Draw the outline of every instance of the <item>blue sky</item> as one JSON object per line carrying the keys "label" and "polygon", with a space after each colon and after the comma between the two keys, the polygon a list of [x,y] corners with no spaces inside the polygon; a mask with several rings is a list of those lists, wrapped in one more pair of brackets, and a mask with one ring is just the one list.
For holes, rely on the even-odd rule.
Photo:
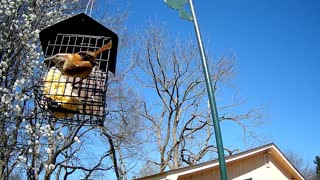
{"label": "blue sky", "polygon": [[[307,1],[303,0],[263,0],[259,1],[251,0],[223,0],[207,1],[193,0],[203,38],[207,42],[206,49],[219,56],[229,48],[237,54],[237,65],[236,69],[237,75],[234,82],[239,89],[242,97],[247,97],[246,107],[264,107],[264,125],[257,128],[258,134],[266,141],[262,143],[274,142],[282,151],[292,151],[299,154],[312,165],[312,161],[316,155],[320,155],[320,144],[316,140],[320,131],[320,121],[318,117],[320,97],[320,87],[319,82],[320,74],[318,70],[320,57],[320,1],[314,0]],[[177,11],[168,8],[161,0],[143,1],[133,1],[130,6],[129,23],[128,29],[136,31],[144,25],[147,19],[153,19],[165,24],[169,28],[169,32],[173,34],[179,33],[183,36],[191,35],[195,37],[193,26],[191,22],[179,19]],[[225,146],[229,146],[236,140],[228,137],[230,132],[222,125]]]}

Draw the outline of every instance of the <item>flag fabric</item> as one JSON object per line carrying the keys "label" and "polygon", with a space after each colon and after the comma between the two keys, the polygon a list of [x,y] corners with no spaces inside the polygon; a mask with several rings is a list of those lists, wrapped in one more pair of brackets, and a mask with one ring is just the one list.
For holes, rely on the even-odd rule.
{"label": "flag fabric", "polygon": [[187,11],[186,11],[184,6],[187,1],[188,0],[164,0],[164,1],[169,7],[179,11],[179,17],[183,19],[193,21],[193,18],[191,14]]}

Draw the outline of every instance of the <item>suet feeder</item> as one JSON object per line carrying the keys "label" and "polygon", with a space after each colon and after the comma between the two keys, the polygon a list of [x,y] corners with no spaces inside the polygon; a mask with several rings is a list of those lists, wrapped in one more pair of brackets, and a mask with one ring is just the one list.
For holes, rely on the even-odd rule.
{"label": "suet feeder", "polygon": [[118,40],[118,36],[113,32],[85,14],[81,13],[64,20],[44,29],[40,33],[40,39],[43,52],[45,58],[51,57],[59,53],[76,53],[82,51],[90,51],[94,52],[107,43],[112,42],[112,48],[103,52],[96,57],[95,62],[97,64],[87,78],[69,77],[59,70],[54,62],[50,62],[44,61],[35,88],[36,100],[37,104],[49,119],[58,121],[66,124],[99,125],[103,124],[106,113],[106,94],[108,82],[108,72],[115,73]]}

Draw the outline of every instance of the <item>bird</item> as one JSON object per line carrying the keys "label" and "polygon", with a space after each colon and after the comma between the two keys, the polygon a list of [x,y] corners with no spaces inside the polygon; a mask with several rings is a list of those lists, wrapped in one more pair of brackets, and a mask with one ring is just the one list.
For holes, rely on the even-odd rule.
{"label": "bird", "polygon": [[86,78],[90,75],[91,71],[92,73],[93,67],[98,64],[95,61],[96,57],[103,52],[112,48],[112,42],[110,41],[109,43],[103,46],[96,51],[95,52],[89,51],[82,51],[75,53],[59,53],[44,60],[46,62],[54,62],[56,66],[60,69],[63,74],[72,77]]}

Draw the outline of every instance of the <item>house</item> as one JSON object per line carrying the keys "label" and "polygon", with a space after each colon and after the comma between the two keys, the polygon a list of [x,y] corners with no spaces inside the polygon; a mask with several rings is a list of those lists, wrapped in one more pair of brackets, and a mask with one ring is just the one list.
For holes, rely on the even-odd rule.
{"label": "house", "polygon": [[[276,145],[272,143],[256,148],[233,155],[226,157],[226,163],[228,175],[228,179],[233,180],[304,180],[304,178],[301,174],[289,161],[279,149]],[[210,180],[220,180],[220,173],[219,164],[218,160],[213,160],[207,162],[191,166],[168,171],[153,175],[140,178],[136,180]]]}

